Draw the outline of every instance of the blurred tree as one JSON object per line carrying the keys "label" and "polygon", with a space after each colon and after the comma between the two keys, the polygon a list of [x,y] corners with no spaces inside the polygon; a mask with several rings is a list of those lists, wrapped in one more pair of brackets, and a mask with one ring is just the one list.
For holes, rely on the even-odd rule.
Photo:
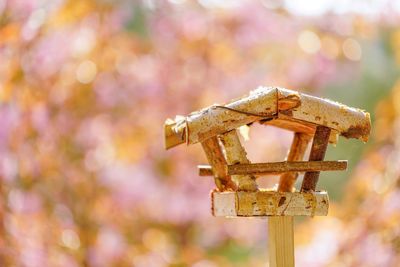
{"label": "blurred tree", "polygon": [[[195,164],[206,159],[197,147],[189,148],[189,155],[181,149],[170,152],[163,152],[161,125],[167,116],[186,113],[216,102],[222,102],[241,95],[261,84],[285,86],[322,95],[371,110],[375,103],[389,91],[398,72],[399,44],[396,9],[389,4],[374,8],[358,8],[357,4],[350,4],[345,16],[339,9],[314,5],[319,15],[308,16],[316,10],[296,6],[292,0],[273,5],[268,1],[190,1],[113,1],[95,0],[73,1],[20,1],[0,1],[0,174],[1,180],[0,221],[1,266],[224,266],[265,266],[265,221],[216,219],[210,216],[208,194],[213,185],[211,180],[204,180],[196,176]],[[393,190],[379,191],[380,182],[397,176],[386,160],[395,152],[396,104],[380,104],[376,123],[378,131],[368,154],[357,168],[352,184],[360,198],[350,200],[344,217],[336,220],[337,211],[326,220],[333,230],[324,232],[336,242],[347,242],[346,236],[333,232],[357,226],[350,214],[357,214],[362,222],[374,221],[363,210],[368,203],[383,212],[389,212]],[[397,258],[395,229],[385,225],[393,225],[394,219],[384,219],[371,228],[361,228],[369,233],[380,233],[367,240],[356,238],[346,253],[344,245],[331,252],[331,258],[324,258],[324,264],[346,260],[358,248],[365,253],[373,249],[382,261],[370,264],[390,263]],[[284,157],[291,136],[278,130],[264,132],[260,126],[249,134],[260,142],[246,143],[253,161],[279,160]],[[355,161],[364,152],[346,147],[346,156],[342,152],[328,156],[342,155]],[[309,224],[300,230],[306,236],[318,236],[318,229]],[[311,266],[305,251],[315,251],[312,242],[308,249],[301,249],[298,257]],[[327,188],[333,196],[341,188],[327,182]],[[361,263],[361,251],[348,262]],[[320,241],[325,249],[332,240],[327,238]],[[379,194],[367,190],[370,183],[374,185]],[[359,181],[361,176],[368,177],[368,185]],[[263,145],[269,148],[268,152],[257,148]],[[389,101],[396,98],[395,88]]]}

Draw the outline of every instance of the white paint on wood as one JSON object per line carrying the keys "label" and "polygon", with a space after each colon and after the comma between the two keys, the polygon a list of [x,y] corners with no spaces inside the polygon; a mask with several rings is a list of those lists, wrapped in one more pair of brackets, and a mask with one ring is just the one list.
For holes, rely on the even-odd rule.
{"label": "white paint on wood", "polygon": [[[212,208],[213,214],[214,216],[219,217],[232,217],[237,216],[236,209],[236,195],[234,194],[230,194],[230,192],[213,192],[212,194],[213,210]],[[217,206],[218,207],[217,209],[213,208]]]}

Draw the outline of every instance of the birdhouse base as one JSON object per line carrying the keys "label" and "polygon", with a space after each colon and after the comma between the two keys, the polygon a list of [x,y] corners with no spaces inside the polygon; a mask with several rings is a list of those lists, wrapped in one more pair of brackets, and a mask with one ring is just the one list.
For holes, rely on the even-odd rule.
{"label": "birdhouse base", "polygon": [[211,193],[212,207],[212,215],[219,217],[252,217],[275,216],[325,216],[328,214],[329,204],[329,198],[327,192],[324,191],[308,193],[302,192],[279,192],[263,189],[254,192],[238,191],[232,191],[220,192],[214,191]]}

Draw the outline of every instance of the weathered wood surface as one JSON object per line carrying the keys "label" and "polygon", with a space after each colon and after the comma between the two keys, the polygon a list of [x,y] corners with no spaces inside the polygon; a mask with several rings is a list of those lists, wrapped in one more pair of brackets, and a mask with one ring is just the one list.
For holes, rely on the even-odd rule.
{"label": "weathered wood surface", "polygon": [[[225,106],[214,105],[188,115],[183,123],[182,119],[176,124],[181,125],[185,123],[186,128],[181,128],[173,130],[169,130],[169,128],[175,128],[175,125],[169,124],[166,129],[166,149],[176,144],[177,140],[181,137],[181,143],[186,143],[191,144],[200,142],[210,137],[227,132],[260,119],[264,116],[264,118],[271,118],[277,115],[278,99],[278,93],[276,88],[270,88],[266,90],[259,90],[251,91],[250,94],[240,99],[227,104]],[[249,115],[250,113],[260,115],[256,116]],[[245,113],[240,113],[232,110],[237,110]]]}
{"label": "weathered wood surface", "polygon": [[[299,161],[303,160],[304,155],[306,150],[307,150],[308,144],[311,138],[308,135],[300,133],[295,133],[293,139],[289,153],[287,157],[287,161],[292,162]],[[278,187],[278,191],[285,192],[291,192],[295,190],[294,185],[298,176],[298,172],[288,172],[282,174],[280,178]],[[347,167],[347,163],[345,167]]]}
{"label": "weathered wood surface", "polygon": [[[311,140],[314,134],[315,134],[316,126],[315,124],[302,121],[298,121],[288,118],[290,117],[285,117],[285,119],[282,119],[278,118],[273,120],[265,121],[260,121],[261,124],[268,126],[272,126],[280,128],[291,131],[295,133],[302,133],[308,135]],[[337,144],[338,140],[339,134],[337,131],[332,129],[331,134],[329,139],[329,143],[333,144]]]}
{"label": "weathered wood surface", "polygon": [[[315,133],[310,153],[309,160],[310,162],[315,161],[319,161],[324,159],[328,144],[329,137],[331,129],[323,126],[318,126]],[[315,191],[317,182],[318,182],[320,171],[309,171],[305,173],[302,184],[301,189],[302,192]]]}
{"label": "weathered wood surface", "polygon": [[245,217],[268,216],[327,216],[329,205],[329,199],[326,192],[287,192],[265,191],[260,191],[253,192],[212,192],[212,212],[214,216],[231,217]]}
{"label": "weathered wood surface", "polygon": [[299,132],[312,133],[316,125],[322,125],[333,129],[331,140],[333,143],[337,133],[346,137],[360,139],[364,141],[368,140],[371,126],[369,114],[361,110],[353,108],[325,99],[315,97],[282,88],[272,87],[260,87],[241,99],[233,101],[225,105],[214,105],[190,114],[186,117],[179,116],[174,120],[167,120],[165,126],[165,145],[167,149],[182,143],[192,144],[203,141],[209,138],[237,128],[243,125],[258,121],[271,124],[276,123],[276,126],[286,128],[292,128]]}
{"label": "weathered wood surface", "polygon": [[212,167],[212,171],[215,178],[215,183],[217,187],[220,191],[232,190],[236,190],[236,184],[232,181],[230,176],[228,175],[227,164],[226,160],[223,153],[222,148],[217,137],[216,136],[206,140],[202,142],[202,146],[207,158],[209,163]]}
{"label": "weathered wood surface", "polygon": [[186,118],[181,116],[175,116],[177,117],[173,120],[171,119],[167,119],[164,124],[164,134],[165,138],[164,145],[165,149],[169,149],[181,144],[185,143],[186,137],[186,131],[187,127],[186,122]]}
{"label": "weathered wood surface", "polygon": [[[251,164],[247,157],[247,153],[242,146],[236,130],[232,130],[220,136],[220,139],[225,149],[226,159],[227,163],[231,165],[242,164]],[[236,184],[237,190],[242,191],[256,191],[258,188],[255,176],[247,173],[244,173],[236,175],[232,175],[232,179]]]}
{"label": "weathered wood surface", "polygon": [[268,238],[269,264],[270,267],[295,267],[294,244],[294,229],[293,216],[273,216],[268,218]]}
{"label": "weathered wood surface", "polygon": [[[288,111],[283,111],[279,113],[278,118],[285,119],[287,118],[295,120],[307,122],[328,127],[338,132],[343,136],[347,138],[352,138],[359,139],[365,142],[368,141],[371,128],[370,115],[365,111],[355,108],[349,107],[340,103],[325,99],[312,96],[305,94],[300,94],[300,99],[301,105]],[[285,98],[288,96],[293,94],[294,91],[283,88],[279,88],[279,98]]]}
{"label": "weathered wood surface", "polygon": [[[286,162],[255,163],[251,164],[244,164],[228,165],[227,170],[229,175],[251,174],[256,175],[268,175],[297,172],[322,171],[342,171],[347,169],[347,160],[341,160],[339,161],[308,161]],[[198,168],[200,176],[213,176],[213,170],[210,165],[199,165]]]}

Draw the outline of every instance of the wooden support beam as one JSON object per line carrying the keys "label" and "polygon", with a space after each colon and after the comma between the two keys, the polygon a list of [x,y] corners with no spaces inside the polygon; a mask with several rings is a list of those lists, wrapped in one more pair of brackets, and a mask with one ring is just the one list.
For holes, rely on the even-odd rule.
{"label": "wooden support beam", "polygon": [[[282,162],[261,163],[247,164],[228,165],[227,168],[228,175],[240,175],[244,174],[263,175],[283,174],[288,173],[290,174],[299,172],[322,171],[342,171],[347,169],[347,160],[340,160],[338,161],[304,161]],[[198,167],[200,176],[213,176],[213,168],[209,165],[199,165]],[[282,191],[289,191],[287,190],[279,190]],[[292,179],[290,182],[294,182]]]}
{"label": "wooden support beam", "polygon": [[[226,155],[226,160],[229,165],[244,164],[249,164],[250,162],[247,157],[247,154],[240,142],[236,129],[231,131],[227,132],[220,136],[220,139],[225,149]],[[236,182],[237,190],[242,191],[257,191],[258,189],[255,176],[247,173],[245,173],[238,175],[233,175],[232,180]]]}
{"label": "wooden support beam", "polygon": [[[295,263],[294,242],[294,227],[293,216],[282,216],[284,217],[275,216],[268,219],[269,259],[270,267],[278,267],[282,266],[287,267],[293,267]],[[287,159],[287,161],[301,161],[303,158],[309,142],[310,138],[308,135],[300,133],[295,133]],[[278,187],[278,192],[291,192],[295,191],[294,185],[298,176],[298,172],[286,172],[281,175]],[[307,165],[311,165],[309,161]]]}
{"label": "wooden support beam", "polygon": [[241,174],[250,173],[259,175],[264,174],[275,174],[291,172],[297,172],[320,171],[343,170],[347,169],[347,161],[327,161],[329,162],[320,161],[312,162],[308,161],[304,161],[298,162],[294,161],[292,162],[280,162],[268,163],[246,164],[242,164],[232,165],[228,166],[228,173],[237,174]]}
{"label": "wooden support beam", "polygon": [[356,138],[366,142],[369,136],[371,128],[370,115],[362,110],[351,108],[336,102],[311,96],[282,88],[272,87],[260,87],[246,96],[232,101],[223,106],[219,105],[214,105],[192,113],[187,116],[177,116],[174,120],[168,119],[165,124],[165,146],[167,149],[183,143],[192,144],[203,141],[211,137],[222,134],[226,132],[256,121],[269,124],[299,132],[307,133],[312,136],[316,125],[322,125],[332,129],[332,137],[331,141],[335,143],[335,136],[338,134],[348,138]]}
{"label": "wooden support beam", "polygon": [[[303,160],[304,155],[310,140],[310,136],[305,134],[299,133],[295,133],[293,139],[289,153],[287,159],[288,162],[294,161],[294,162]],[[288,173],[283,173],[280,178],[279,182],[278,191],[285,192],[290,192],[294,191],[294,185],[298,176],[298,172],[290,172]],[[310,165],[310,162],[307,163]],[[311,170],[306,170],[309,171]]]}
{"label": "wooden support beam", "polygon": [[212,167],[212,173],[215,178],[215,183],[217,187],[220,191],[232,190],[236,190],[236,186],[233,182],[228,174],[227,167],[227,163],[222,150],[221,146],[217,137],[213,137],[206,140],[201,143],[209,163]]}
{"label": "wooden support beam", "polygon": [[263,188],[258,191],[252,192],[238,191],[218,192],[214,191],[211,195],[212,203],[212,212],[214,216],[231,217],[248,217],[281,216],[324,216],[328,214],[329,200],[327,192],[311,192],[307,193],[297,192],[287,192],[265,191]]}
{"label": "wooden support beam", "polygon": [[[309,161],[320,161],[324,159],[328,144],[331,129],[324,126],[317,126],[315,134],[313,140],[312,147],[310,152]],[[303,192],[315,191],[317,182],[318,182],[320,171],[313,171],[311,172],[307,172],[305,173],[301,189],[302,193]]]}

